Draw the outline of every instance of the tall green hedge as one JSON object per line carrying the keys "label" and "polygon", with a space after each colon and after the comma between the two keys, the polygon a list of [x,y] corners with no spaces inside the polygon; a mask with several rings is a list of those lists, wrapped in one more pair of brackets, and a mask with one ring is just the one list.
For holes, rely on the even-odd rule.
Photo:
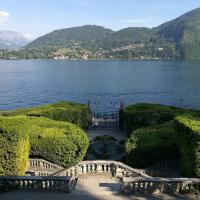
{"label": "tall green hedge", "polygon": [[146,167],[164,160],[169,160],[180,159],[181,163],[182,175],[189,177],[200,177],[200,111],[198,110],[184,109],[152,104],[135,104],[127,107],[124,112],[125,125],[127,130],[132,133],[126,143],[127,162],[131,165],[135,167]]}
{"label": "tall green hedge", "polygon": [[29,144],[29,130],[26,124],[23,123],[20,119],[16,119],[14,120],[11,118],[0,117],[0,175],[24,175],[25,171],[26,171],[28,162],[30,145]]}
{"label": "tall green hedge", "polygon": [[171,120],[173,120],[174,117],[176,112],[180,112],[180,109],[174,107],[170,107],[162,105],[154,104],[150,104],[140,103],[142,104],[129,105],[131,106],[126,107],[124,111],[125,129],[130,133],[138,128],[161,124]]}
{"label": "tall green hedge", "polygon": [[[76,125],[66,122],[56,121],[41,117],[19,116],[10,117],[0,116],[0,166],[1,174],[18,175],[23,175],[26,169],[27,165],[28,156],[42,158],[64,167],[71,165],[80,161],[84,158],[86,152],[89,144],[88,138],[84,131]],[[30,144],[30,152],[29,149],[29,142]]]}
{"label": "tall green hedge", "polygon": [[22,115],[40,117],[44,117],[55,120],[62,121],[67,121],[77,125],[84,129],[87,128],[90,121],[90,111],[88,106],[83,104],[74,103],[68,102],[59,102],[55,104],[51,104],[37,107],[22,109],[8,111],[4,111],[0,112],[0,115],[7,116],[13,116]]}
{"label": "tall green hedge", "polygon": [[30,123],[32,124],[31,128],[30,141],[31,147],[30,156],[36,158],[40,157],[47,160],[64,167],[74,164],[78,162],[82,161],[86,153],[89,143],[88,138],[84,131],[77,126],[68,122],[61,122],[48,119],[44,118],[36,118],[34,117],[29,119]]}
{"label": "tall green hedge", "polygon": [[130,137],[127,141],[125,146],[127,155],[127,160],[128,164],[136,168],[145,168],[156,163],[167,160],[176,160],[180,157],[179,153],[179,149],[176,138],[177,138],[176,131],[173,124],[173,121],[171,121],[161,125],[159,125],[143,128],[138,129],[132,132],[131,136]]}
{"label": "tall green hedge", "polygon": [[178,141],[180,147],[181,161],[181,168],[183,175],[190,177],[200,177],[200,117],[198,116],[184,115],[186,116],[179,116],[175,118],[175,123],[179,134]]}

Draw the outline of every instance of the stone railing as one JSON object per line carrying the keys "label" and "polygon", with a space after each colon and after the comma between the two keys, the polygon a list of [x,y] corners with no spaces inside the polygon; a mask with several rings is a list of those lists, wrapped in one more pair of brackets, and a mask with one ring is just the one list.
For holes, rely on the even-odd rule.
{"label": "stone railing", "polygon": [[52,176],[66,176],[77,177],[80,175],[82,175],[90,173],[110,173],[114,176],[119,177],[151,177],[142,171],[144,170],[135,169],[128,166],[120,162],[114,161],[101,161],[97,160],[99,161],[85,161],[81,162],[78,164],[65,169],[63,169],[52,174]]}
{"label": "stone railing", "polygon": [[29,159],[29,165],[27,173],[28,174],[36,176],[49,176],[53,173],[62,169],[63,169],[63,168],[57,165],[42,159]]}
{"label": "stone railing", "polygon": [[122,189],[123,192],[128,194],[135,193],[151,193],[155,192],[170,193],[187,193],[194,192],[199,193],[200,191],[200,179],[178,178],[144,178],[138,177],[140,178],[123,178]]}
{"label": "stone railing", "polygon": [[167,170],[173,170],[180,171],[180,161],[164,161],[159,163],[158,163],[149,167],[145,169],[145,172],[149,175],[153,177],[167,177],[165,176],[170,177],[166,173]]}
{"label": "stone railing", "polygon": [[76,183],[76,180],[69,177],[50,177],[52,176],[47,177],[29,176],[21,176],[23,177],[17,176],[0,176],[0,191],[18,190],[35,191],[57,191],[70,192],[74,187]]}

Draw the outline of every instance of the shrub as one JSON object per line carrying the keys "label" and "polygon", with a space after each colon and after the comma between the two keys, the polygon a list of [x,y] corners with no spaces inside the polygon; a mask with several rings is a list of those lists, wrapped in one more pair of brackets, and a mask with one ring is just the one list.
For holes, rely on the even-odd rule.
{"label": "shrub", "polygon": [[29,154],[29,133],[27,125],[26,125],[19,119],[14,119],[10,118],[0,117],[0,175],[24,175],[24,174],[27,169],[28,160]]}
{"label": "shrub", "polygon": [[127,140],[126,145],[127,162],[132,166],[141,168],[146,167],[152,164],[166,160],[172,160],[180,158],[181,162],[181,168],[183,176],[194,177],[200,177],[200,111],[198,110],[184,109],[159,105],[151,104],[137,104],[135,105],[129,106],[125,109],[124,114],[125,124],[128,131],[132,133],[129,139]]}
{"label": "shrub", "polygon": [[200,177],[200,117],[196,116],[187,115],[183,116],[179,116],[175,118],[175,121],[177,129],[179,134],[179,138],[178,139],[180,148],[181,160],[181,166],[182,174],[189,177]]}
{"label": "shrub", "polygon": [[51,104],[37,107],[22,109],[7,111],[0,112],[0,115],[7,116],[13,116],[22,115],[38,117],[44,117],[55,120],[62,121],[67,121],[75,124],[83,128],[87,128],[90,121],[90,112],[89,107],[83,104],[74,103],[68,102],[59,102],[55,104]]}
{"label": "shrub", "polygon": [[176,137],[177,137],[175,128],[174,127],[173,123],[172,121],[161,125],[158,125],[150,127],[138,129],[134,131],[133,131],[130,137],[126,142],[125,147],[126,151],[127,163],[132,166],[138,168],[145,168],[151,165],[162,161],[169,160],[175,160],[179,158],[179,149],[177,143]]}
{"label": "shrub", "polygon": [[141,103],[143,104],[139,104],[131,105],[125,108],[124,113],[125,129],[130,133],[138,128],[147,127],[149,126],[161,124],[169,121],[174,119],[174,117],[182,114],[189,113],[189,114],[200,113],[199,111],[195,110],[183,109],[170,106],[167,106],[155,104],[149,104]]}
{"label": "shrub", "polygon": [[76,163],[82,161],[86,153],[89,143],[88,138],[84,131],[77,126],[68,122],[60,122],[44,118],[31,118],[30,121],[33,126],[32,126],[30,138],[31,148],[30,156],[35,157],[40,157],[62,166],[65,167]]}
{"label": "shrub", "polygon": [[[38,158],[42,158],[59,165],[66,167],[72,164],[75,164],[83,159],[87,150],[89,143],[87,136],[82,129],[75,125],[68,122],[64,122],[52,120],[46,118],[40,117],[17,116],[11,117],[4,117],[0,116],[0,156],[0,168],[3,168],[3,174],[16,175],[23,175],[26,169],[28,157],[30,153],[30,155]],[[29,149],[29,137],[30,139],[30,152]]]}
{"label": "shrub", "polygon": [[135,104],[137,105],[133,105],[126,107],[124,112],[125,126],[126,130],[130,133],[132,130],[136,130],[138,128],[150,126],[159,124],[164,123],[173,119],[174,117],[174,110],[176,110],[176,108],[153,104]]}

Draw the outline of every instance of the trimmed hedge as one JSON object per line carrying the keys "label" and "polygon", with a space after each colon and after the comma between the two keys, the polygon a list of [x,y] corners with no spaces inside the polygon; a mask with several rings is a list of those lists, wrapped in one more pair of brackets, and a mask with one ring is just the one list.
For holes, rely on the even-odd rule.
{"label": "trimmed hedge", "polygon": [[128,133],[130,133],[134,130],[138,129],[139,128],[151,126],[160,124],[173,120],[175,116],[181,115],[186,113],[191,114],[200,114],[200,111],[189,109],[176,108],[176,107],[160,105],[158,104],[153,104],[141,103],[139,104],[131,105],[125,108],[124,113],[125,129],[126,129]]}
{"label": "trimmed hedge", "polygon": [[180,157],[179,152],[179,146],[178,146],[176,138],[177,138],[176,131],[172,121],[164,124],[145,128],[141,128],[134,131],[132,133],[130,137],[127,141],[125,147],[127,155],[127,163],[132,166],[136,168],[145,168],[156,163],[167,160],[176,160]]}
{"label": "trimmed hedge", "polygon": [[138,128],[151,126],[154,125],[161,124],[174,119],[174,113],[179,110],[178,109],[174,107],[169,107],[161,105],[151,104],[134,104],[136,105],[131,105],[125,108],[124,112],[125,128],[128,132],[129,133],[130,133]]}
{"label": "trimmed hedge", "polygon": [[198,110],[184,109],[152,104],[135,104],[137,105],[128,106],[124,112],[125,126],[129,133],[132,133],[129,139],[127,140],[126,145],[127,162],[134,167],[144,168],[156,163],[167,160],[181,159],[181,168],[183,176],[192,177],[200,177],[200,111]]}
{"label": "trimmed hedge", "polygon": [[10,118],[0,117],[0,175],[24,175],[25,171],[26,171],[28,162],[29,154],[29,130],[27,126],[19,119],[14,120]]}
{"label": "trimmed hedge", "polygon": [[44,117],[55,120],[62,121],[67,121],[77,125],[84,129],[88,127],[91,117],[89,108],[87,105],[75,103],[67,102],[59,102],[55,104],[51,104],[37,107],[22,109],[8,111],[4,111],[0,112],[0,115],[5,116],[13,116],[22,115],[40,117]]}
{"label": "trimmed hedge", "polygon": [[200,117],[188,115],[184,116],[179,116],[175,118],[175,122],[179,135],[178,142],[179,140],[181,159],[181,166],[182,174],[189,177],[200,177]]}
{"label": "trimmed hedge", "polygon": [[68,122],[60,122],[44,118],[33,118],[29,119],[32,125],[33,124],[30,137],[31,149],[30,156],[36,158],[40,157],[54,163],[64,167],[74,164],[83,160],[89,145],[89,141],[87,136],[84,131],[77,126]]}
{"label": "trimmed hedge", "polygon": [[[65,167],[76,163],[83,160],[87,150],[89,143],[88,137],[82,129],[75,125],[68,122],[64,122],[52,120],[46,118],[40,117],[17,116],[11,117],[1,117],[0,126],[1,140],[1,144],[4,148],[4,151],[1,150],[0,170],[3,167],[3,174],[7,174],[11,175],[16,174],[21,175],[25,172],[27,164],[28,154],[32,157],[42,158],[59,165]],[[18,160],[15,162],[4,156],[10,153],[10,148],[17,153],[13,153],[13,160]],[[29,140],[25,136],[30,137],[30,153],[27,147]],[[15,135],[18,139],[18,134],[24,139],[19,139],[19,142],[16,142]],[[26,160],[21,158],[24,158],[26,154]],[[22,142],[26,141],[27,145]],[[14,171],[10,171],[11,167]],[[15,144],[18,147],[14,148]],[[7,145],[3,146],[5,142]],[[21,166],[23,170],[20,170]],[[20,157],[20,160],[17,158]]]}

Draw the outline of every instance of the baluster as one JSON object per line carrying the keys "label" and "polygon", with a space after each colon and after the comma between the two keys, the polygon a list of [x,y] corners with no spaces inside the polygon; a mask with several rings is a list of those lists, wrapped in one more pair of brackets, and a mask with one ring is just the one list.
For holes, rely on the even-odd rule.
{"label": "baluster", "polygon": [[50,187],[49,185],[50,189],[51,190],[53,191],[54,189],[54,181],[50,181]]}
{"label": "baluster", "polygon": [[71,169],[70,172],[70,176],[73,176],[73,169]]}
{"label": "baluster", "polygon": [[142,192],[142,182],[138,182],[138,192]]}
{"label": "baluster", "polygon": [[86,173],[90,172],[89,171],[89,167],[90,166],[86,165]]}
{"label": "baluster", "polygon": [[135,182],[132,182],[131,185],[131,189],[132,193],[135,193],[136,191],[136,187]]}
{"label": "baluster", "polygon": [[104,165],[102,165],[102,172],[104,172],[105,168],[104,170]]}
{"label": "baluster", "polygon": [[81,165],[80,168],[81,170],[81,174],[84,174],[84,165]]}
{"label": "baluster", "polygon": [[101,174],[102,170],[102,165],[97,164],[97,173],[100,172]]}
{"label": "baluster", "polygon": [[94,164],[94,171],[96,174],[97,170],[97,164]]}

